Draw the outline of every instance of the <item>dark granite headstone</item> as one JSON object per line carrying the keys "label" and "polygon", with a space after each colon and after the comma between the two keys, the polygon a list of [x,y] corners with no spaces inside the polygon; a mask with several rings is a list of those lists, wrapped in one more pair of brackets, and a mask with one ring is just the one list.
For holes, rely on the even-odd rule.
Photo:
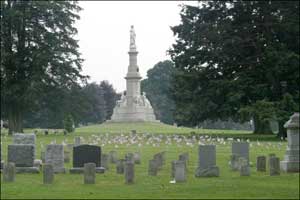
{"label": "dark granite headstone", "polygon": [[90,145],[78,145],[80,146],[75,146],[73,149],[73,167],[77,168],[80,167],[84,167],[84,164],[87,163],[95,163],[96,165],[96,167],[101,167],[101,147]]}

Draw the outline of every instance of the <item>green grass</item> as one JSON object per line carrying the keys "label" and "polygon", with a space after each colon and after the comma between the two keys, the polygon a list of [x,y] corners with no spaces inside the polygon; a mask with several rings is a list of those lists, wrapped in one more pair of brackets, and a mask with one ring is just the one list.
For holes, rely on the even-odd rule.
{"label": "green grass", "polygon": [[[250,151],[250,160],[253,164],[250,177],[240,177],[238,172],[232,172],[229,168],[228,163],[231,152],[231,143],[222,144],[215,142],[217,146],[217,164],[220,169],[220,177],[208,178],[195,178],[194,174],[197,164],[197,159],[198,143],[191,146],[182,143],[178,144],[174,141],[169,145],[165,145],[165,138],[159,147],[147,144],[146,137],[140,140],[141,145],[135,144],[127,146],[126,144],[110,144],[100,140],[99,145],[106,143],[101,149],[105,152],[112,150],[117,150],[119,157],[124,157],[125,153],[139,151],[142,157],[142,161],[140,165],[135,165],[135,183],[132,185],[125,185],[123,175],[116,174],[115,165],[110,163],[110,170],[103,174],[97,174],[95,185],[83,185],[83,175],[63,174],[56,174],[54,184],[50,185],[42,185],[42,174],[17,174],[15,183],[1,183],[1,199],[15,199],[19,198],[34,199],[41,199],[45,198],[56,199],[78,199],[121,198],[134,199],[167,198],[171,199],[180,198],[196,199],[203,198],[220,198],[233,199],[250,198],[257,199],[261,198],[276,199],[299,199],[299,173],[283,173],[279,176],[269,176],[269,171],[259,173],[255,171],[256,156],[274,153],[282,160],[284,155],[287,143],[278,141],[264,141],[256,142],[261,138],[252,136]],[[128,133],[134,128],[138,133],[153,133],[155,138],[161,135],[169,135],[173,133],[189,136],[191,131],[201,134],[209,134],[221,136],[239,136],[244,135],[251,136],[250,132],[238,131],[211,130],[180,128],[155,123],[121,124],[106,124],[78,128],[75,133],[64,136],[61,134],[57,135],[51,134],[47,136],[40,133],[37,136],[37,156],[39,157],[41,149],[41,142],[44,146],[54,140],[58,143],[65,141],[70,144],[75,136],[82,135],[86,140],[92,140],[93,135],[102,136],[102,139],[111,139],[123,133]],[[189,152],[190,160],[188,167],[188,171],[187,182],[173,184],[169,183],[171,170],[171,161],[178,159],[178,155],[184,152]],[[161,151],[166,151],[166,164],[156,177],[152,177],[147,175],[148,162],[154,154]],[[3,155],[5,159],[7,146],[13,139],[9,136],[1,136]],[[67,169],[71,168],[71,162],[64,165]],[[26,130],[26,132],[32,132],[32,130]],[[138,135],[142,138],[142,134]]]}

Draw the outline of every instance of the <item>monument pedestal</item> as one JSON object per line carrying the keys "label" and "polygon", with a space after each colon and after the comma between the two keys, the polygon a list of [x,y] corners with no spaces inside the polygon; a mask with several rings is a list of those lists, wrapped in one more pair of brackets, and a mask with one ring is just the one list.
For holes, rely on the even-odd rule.
{"label": "monument pedestal", "polygon": [[287,130],[288,145],[285,156],[284,155],[284,160],[280,162],[280,167],[282,171],[287,172],[299,172],[300,161],[299,160],[299,113],[294,113],[296,114],[292,115],[290,119],[284,126]]}

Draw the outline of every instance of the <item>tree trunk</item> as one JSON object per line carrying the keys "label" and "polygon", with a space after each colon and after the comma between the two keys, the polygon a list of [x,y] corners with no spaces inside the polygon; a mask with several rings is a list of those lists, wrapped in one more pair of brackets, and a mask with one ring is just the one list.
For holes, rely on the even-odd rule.
{"label": "tree trunk", "polygon": [[8,125],[9,127],[8,134],[11,135],[14,133],[22,133],[23,131],[23,119],[22,112],[17,106],[15,107],[10,107],[8,111]]}
{"label": "tree trunk", "polygon": [[284,127],[284,123],[286,122],[282,121],[278,121],[279,130],[278,131],[278,137],[281,138],[281,136],[284,140],[287,136],[287,132],[285,128]]}
{"label": "tree trunk", "polygon": [[264,121],[258,120],[260,119],[256,116],[253,117],[254,125],[254,132],[252,133],[257,134],[273,134],[272,130],[271,129],[270,122],[268,121]]}

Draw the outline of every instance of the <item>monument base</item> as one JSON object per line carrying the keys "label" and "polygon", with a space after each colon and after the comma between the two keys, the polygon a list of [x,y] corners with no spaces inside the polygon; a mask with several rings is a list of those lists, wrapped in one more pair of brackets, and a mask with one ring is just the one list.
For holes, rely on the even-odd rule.
{"label": "monument base", "polygon": [[16,167],[16,173],[31,173],[35,174],[40,173],[40,169],[37,167]]}
{"label": "monument base", "polygon": [[195,173],[195,177],[219,177],[219,167],[215,166],[213,166],[203,169],[199,168],[199,167],[197,168]]}
{"label": "monument base", "polygon": [[282,171],[287,172],[294,172],[299,173],[300,171],[299,169],[300,163],[299,161],[281,161],[280,163],[280,167]]}
{"label": "monument base", "polygon": [[[84,168],[72,168],[68,171],[72,174],[82,174],[84,172]],[[104,173],[105,172],[105,168],[103,167],[96,167],[96,173]]]}

